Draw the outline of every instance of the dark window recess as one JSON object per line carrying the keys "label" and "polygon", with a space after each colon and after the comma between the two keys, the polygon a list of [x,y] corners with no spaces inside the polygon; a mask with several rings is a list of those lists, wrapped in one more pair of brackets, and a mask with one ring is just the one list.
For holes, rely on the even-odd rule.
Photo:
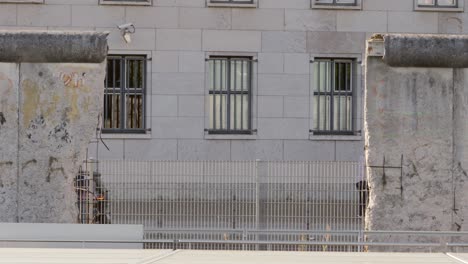
{"label": "dark window recess", "polygon": [[252,123],[251,119],[252,111],[252,102],[251,98],[252,82],[252,58],[246,57],[212,57],[208,60],[209,76],[208,80],[209,92],[209,134],[252,134]]}
{"label": "dark window recess", "polygon": [[353,60],[345,59],[317,59],[314,63],[314,69],[312,82],[313,90],[313,107],[314,111],[313,120],[313,133],[319,135],[323,134],[334,135],[351,135],[355,134],[354,124],[355,122],[355,102],[356,64]]}
{"label": "dark window recess", "polygon": [[104,117],[103,132],[110,133],[145,133],[145,129],[146,73],[146,56],[109,56],[107,62],[107,75],[105,81],[104,106]]}

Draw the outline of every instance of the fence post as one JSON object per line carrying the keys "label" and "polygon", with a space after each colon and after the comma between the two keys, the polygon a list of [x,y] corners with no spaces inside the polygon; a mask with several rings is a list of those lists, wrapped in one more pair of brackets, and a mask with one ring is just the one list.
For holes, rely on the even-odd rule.
{"label": "fence post", "polygon": [[[256,230],[259,231],[266,228],[266,221],[265,216],[266,218],[265,206],[264,204],[267,199],[266,188],[267,188],[268,172],[268,162],[257,159],[256,162]],[[257,233],[256,237],[256,241],[265,239],[264,236]],[[259,250],[259,245],[256,245],[256,249]]]}

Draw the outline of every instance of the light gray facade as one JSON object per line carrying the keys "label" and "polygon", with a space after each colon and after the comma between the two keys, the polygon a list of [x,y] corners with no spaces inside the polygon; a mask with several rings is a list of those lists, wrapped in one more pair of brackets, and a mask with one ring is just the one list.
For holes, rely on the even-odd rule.
{"label": "light gray facade", "polygon": [[[146,112],[145,116],[147,132],[143,134],[103,134],[102,139],[109,146],[110,152],[97,140],[90,144],[90,156],[102,159],[157,160],[291,160],[358,161],[364,149],[362,120],[364,84],[362,80],[363,67],[361,63],[365,49],[365,41],[371,34],[382,32],[417,33],[468,33],[467,13],[463,12],[463,0],[454,8],[420,8],[411,0],[357,0],[357,6],[334,7],[317,5],[314,0],[258,0],[244,8],[208,5],[205,0],[154,0],[142,5],[91,0],[0,1],[0,13],[0,29],[40,29],[109,30],[110,54],[141,54],[150,58],[147,69]],[[252,135],[210,135],[205,131],[208,127],[207,58],[212,55],[245,55],[253,57],[252,90]],[[315,135],[309,131],[313,129],[314,103],[312,86],[314,58],[352,58],[357,64],[355,94],[354,135]],[[136,29],[130,44],[124,41],[117,26],[132,22]],[[28,2],[18,4],[10,2]]]}

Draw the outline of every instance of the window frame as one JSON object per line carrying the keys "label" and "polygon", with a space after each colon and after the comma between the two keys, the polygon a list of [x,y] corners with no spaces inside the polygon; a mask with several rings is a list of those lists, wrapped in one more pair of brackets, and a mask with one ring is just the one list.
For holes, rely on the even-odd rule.
{"label": "window frame", "polygon": [[336,3],[336,0],[333,0],[333,3],[319,3],[318,0],[311,0],[311,5],[312,9],[342,9],[357,10],[361,10],[362,8],[362,0],[355,0],[355,3],[353,4],[349,4],[345,3],[341,4],[340,3]]}
{"label": "window frame", "polygon": [[[258,57],[256,53],[246,52],[207,52],[205,58],[205,132],[204,139],[240,139],[245,140],[257,138],[257,89],[258,83],[257,77]],[[209,60],[215,58],[227,58],[225,57],[236,58],[249,58],[251,62],[250,71],[250,82],[249,105],[249,115],[250,119],[249,121],[250,129],[240,131],[234,130],[224,134],[223,131],[215,131],[210,128],[210,115],[213,110],[213,105],[210,105],[210,79]]]}
{"label": "window frame", "polygon": [[128,0],[121,1],[115,0],[99,0],[99,4],[102,5],[128,5],[147,6],[152,6],[152,1],[154,0],[146,0],[142,1]]}
{"label": "window frame", "polygon": [[[361,63],[362,55],[358,54],[312,54],[310,62],[310,129],[309,140],[362,140],[362,135],[361,131],[362,127],[362,118],[363,114],[362,107],[363,100],[362,99],[363,92],[362,91],[362,70]],[[334,130],[326,131],[322,130],[322,131],[315,130],[315,125],[314,123],[316,112],[314,101],[315,92],[314,88],[314,74],[317,61],[323,60],[351,61],[355,67],[351,76],[355,76],[352,86],[352,112],[351,116],[352,120],[352,129],[349,131],[332,131]],[[334,115],[332,113],[333,109],[330,109],[330,115]],[[332,108],[332,104],[330,104],[330,108]],[[333,122],[331,118],[329,122]]]}
{"label": "window frame", "polygon": [[[128,58],[142,59],[144,61],[143,66],[142,86],[141,93],[137,93],[142,95],[142,128],[135,129],[123,127],[119,128],[104,128],[105,116],[105,97],[107,88],[106,79],[104,85],[103,107],[102,130],[103,135],[132,135],[130,134],[143,135],[150,131],[149,125],[148,113],[151,111],[150,106],[151,102],[150,98],[151,94],[149,87],[148,77],[150,73],[151,58],[148,54],[142,53],[128,53],[118,52],[112,53],[110,52],[106,59],[106,67],[108,58],[122,58],[123,63]],[[123,99],[126,93],[125,90],[127,86],[127,74],[126,61],[121,68],[121,83],[125,84],[125,88],[120,88],[119,94]],[[126,111],[120,111],[121,126],[126,120]],[[125,101],[120,98],[119,107],[126,106]],[[106,78],[108,69],[106,68]]]}
{"label": "window frame", "polygon": [[241,7],[250,8],[257,8],[258,6],[258,0],[250,0],[250,3],[235,2],[238,0],[227,0],[227,3],[226,1],[218,0],[206,0],[206,6],[209,7],[233,7],[237,8]]}
{"label": "window frame", "polygon": [[443,6],[437,5],[437,0],[435,0],[435,4],[434,6],[428,5],[419,5],[418,0],[414,0],[414,11],[423,11],[442,12],[463,12],[464,10],[464,1],[462,0],[455,0],[457,5],[453,6]]}

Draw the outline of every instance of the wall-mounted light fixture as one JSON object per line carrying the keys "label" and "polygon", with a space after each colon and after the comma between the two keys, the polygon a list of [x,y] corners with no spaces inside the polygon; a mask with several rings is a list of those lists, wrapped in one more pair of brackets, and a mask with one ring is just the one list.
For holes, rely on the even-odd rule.
{"label": "wall-mounted light fixture", "polygon": [[136,29],[133,23],[128,23],[120,25],[118,27],[121,32],[122,36],[126,43],[131,43],[131,34],[135,33],[136,31]]}

